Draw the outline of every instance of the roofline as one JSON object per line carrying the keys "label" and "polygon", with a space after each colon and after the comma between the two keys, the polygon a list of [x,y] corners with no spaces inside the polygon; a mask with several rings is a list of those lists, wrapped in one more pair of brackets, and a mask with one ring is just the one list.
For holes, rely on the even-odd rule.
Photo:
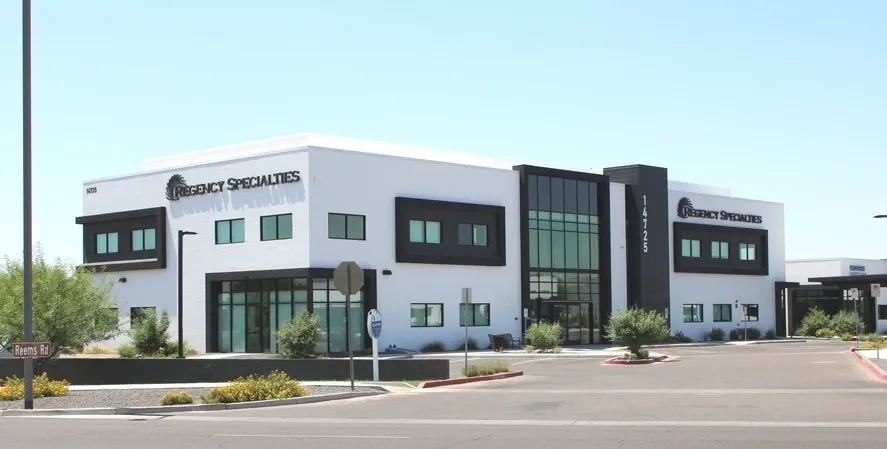
{"label": "roofline", "polygon": [[[780,205],[784,206],[786,204],[782,202],[756,199],[754,198],[743,197],[731,195],[721,195],[709,193],[689,191],[685,190],[677,189],[669,189],[669,192],[676,192],[685,193],[689,195],[699,195],[715,197],[722,198],[728,198],[752,202],[770,204],[776,205]],[[703,187],[726,188],[726,187],[711,186],[699,184],[696,184]]]}

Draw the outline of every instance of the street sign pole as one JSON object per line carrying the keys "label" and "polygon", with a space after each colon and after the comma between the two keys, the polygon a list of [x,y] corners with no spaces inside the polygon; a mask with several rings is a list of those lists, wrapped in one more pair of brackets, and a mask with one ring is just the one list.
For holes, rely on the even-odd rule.
{"label": "street sign pole", "polygon": [[460,311],[465,330],[464,349],[464,371],[465,369],[464,375],[468,377],[468,326],[466,316],[467,305],[471,303],[471,288],[462,288],[462,302],[463,306],[461,311]]}
{"label": "street sign pole", "polygon": [[[23,276],[24,280],[23,297],[23,325],[24,341],[29,342],[33,340],[32,309],[33,258],[32,249],[32,159],[31,68],[31,0],[22,0],[23,74],[23,225]],[[24,370],[24,409],[33,409],[33,360],[27,357],[23,360]]]}
{"label": "street sign pole", "polygon": [[349,354],[349,363],[351,390],[354,391],[354,367],[353,344],[353,331],[351,327],[351,296],[359,291],[363,287],[364,281],[362,269],[353,261],[346,261],[340,263],[333,273],[334,283],[338,291],[345,296],[346,301],[346,315],[345,320],[347,340],[346,341],[346,348]]}
{"label": "street sign pole", "polygon": [[858,298],[859,296],[857,287],[850,289],[850,297],[853,301],[855,314],[854,315],[855,320],[856,338],[856,348],[859,349],[860,345],[860,341],[859,316],[859,311]]}
{"label": "street sign pole", "polygon": [[347,273],[346,288],[348,292],[346,295],[346,314],[347,344],[347,348],[349,355],[350,383],[352,392],[355,390],[354,385],[354,362],[352,346],[352,335],[350,323],[351,315],[350,309],[351,307],[351,267],[349,264],[346,269]]}

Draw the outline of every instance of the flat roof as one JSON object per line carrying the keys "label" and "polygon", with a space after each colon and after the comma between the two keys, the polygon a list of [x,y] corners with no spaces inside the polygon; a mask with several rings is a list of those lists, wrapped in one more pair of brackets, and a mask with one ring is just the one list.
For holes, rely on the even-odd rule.
{"label": "flat roof", "polygon": [[856,285],[878,283],[887,285],[887,274],[872,274],[868,275],[856,275],[842,276],[818,277],[808,278],[808,282],[817,282],[823,285]]}

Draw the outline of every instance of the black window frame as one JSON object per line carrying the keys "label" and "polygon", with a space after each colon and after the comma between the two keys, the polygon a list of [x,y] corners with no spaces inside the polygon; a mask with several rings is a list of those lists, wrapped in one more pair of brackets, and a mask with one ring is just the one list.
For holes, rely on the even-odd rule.
{"label": "black window frame", "polygon": [[877,307],[878,316],[877,320],[887,320],[887,304],[878,304]]}
{"label": "black window frame", "polygon": [[[682,238],[680,242],[681,254],[681,258],[696,259],[700,259],[702,256],[702,248],[703,244],[702,240],[698,239],[686,238]],[[683,250],[683,245],[684,241],[688,241],[690,244],[690,255],[684,255]],[[698,255],[694,256],[692,251],[693,247],[693,243],[697,243],[699,247],[699,251]]]}
{"label": "black window frame", "polygon": [[[491,303],[473,303],[469,304],[459,303],[459,327],[490,327],[492,319],[491,312]],[[487,310],[487,324],[476,324],[476,310],[478,306],[486,306]],[[465,316],[464,311],[466,306],[471,306],[471,318],[472,324],[464,324],[463,317]]]}
{"label": "black window frame", "polygon": [[[410,244],[429,245],[440,245],[444,243],[443,234],[443,224],[440,220],[417,219],[409,219],[409,229],[410,235],[408,236]],[[422,241],[413,241],[411,238],[411,228],[413,222],[421,222],[423,232],[422,237]],[[428,223],[436,223],[438,226],[438,242],[428,242]]]}
{"label": "black window frame", "polygon": [[[678,273],[719,274],[753,276],[769,276],[769,260],[768,253],[769,231],[764,229],[680,222],[676,221],[673,225],[673,272]],[[703,250],[699,258],[682,257],[682,244],[683,240],[701,240],[704,248],[710,249],[712,241],[729,243],[730,258],[713,258],[710,250]],[[738,249],[743,245],[754,244],[756,258],[752,260],[742,260]]]}
{"label": "black window frame", "polygon": [[145,306],[143,307],[130,307],[130,322],[132,326],[147,316],[148,316],[147,311],[149,310],[153,311],[155,317],[157,313],[157,306]]}
{"label": "black window frame", "polygon": [[[227,245],[232,244],[245,243],[246,238],[245,223],[245,218],[233,218],[231,219],[216,220],[214,223],[214,239],[216,245]],[[243,240],[238,242],[233,241],[233,223],[238,221],[243,222],[244,227]],[[228,222],[228,242],[220,242],[219,237],[220,236],[219,229],[219,224],[224,222]]]}
{"label": "black window frame", "polygon": [[[260,219],[260,241],[269,241],[288,240],[293,239],[293,235],[294,233],[292,227],[294,224],[292,219],[293,215],[292,213],[286,213],[284,214],[277,214],[261,216]],[[289,215],[290,219],[290,235],[287,237],[280,237],[280,226],[279,221],[280,217],[284,217]],[[266,219],[271,219],[272,217],[275,221],[276,238],[266,238],[264,223]]]}
{"label": "black window frame", "polygon": [[[693,304],[682,304],[682,319],[684,323],[704,323],[704,308],[703,304],[695,303]],[[698,310],[698,320],[692,319],[694,313],[691,313],[691,321],[686,321],[686,315],[683,311],[688,307],[690,307],[694,310]]]}
{"label": "black window frame", "polygon": [[[457,223],[457,244],[463,246],[487,247],[489,244],[489,228],[487,224],[469,223]],[[484,230],[484,244],[478,244],[475,240],[475,229],[481,226]],[[465,243],[461,240],[463,228],[467,226],[470,234],[470,243]]]}
{"label": "black window frame", "polygon": [[[130,249],[132,252],[136,252],[155,251],[157,243],[157,232],[156,228],[142,228],[138,229],[134,229],[130,231]],[[154,230],[154,248],[147,248],[146,242],[147,242],[145,235],[148,230]],[[135,247],[136,240],[134,237],[134,233],[141,231],[142,240],[141,238],[142,248],[137,250]],[[119,240],[118,245],[119,247]]]}
{"label": "black window frame", "polygon": [[[110,231],[108,232],[100,233],[96,234],[95,239],[96,239],[94,247],[96,254],[102,255],[111,254],[116,254],[120,252],[120,233],[117,231]],[[117,249],[114,251],[109,251],[108,238],[112,234],[117,236]],[[98,243],[100,239],[105,239],[105,252],[98,252]]]}
{"label": "black window frame", "polygon": [[[741,304],[742,310],[743,311],[742,318],[742,322],[759,322],[759,318],[760,309],[759,304],[755,303],[748,303],[746,304]],[[750,308],[754,308],[755,313],[754,314],[754,319],[748,319],[750,315],[748,312]]]}
{"label": "black window frame", "polygon": [[[717,240],[710,240],[710,254],[712,259],[723,260],[729,260],[731,257],[730,246],[730,242]],[[718,256],[716,258],[714,254],[715,245],[717,245],[718,252]],[[724,245],[726,245],[726,253],[724,250]]]}
{"label": "black window frame", "polygon": [[[732,316],[733,304],[713,304],[712,306],[713,312],[712,317],[714,322],[733,322]],[[724,320],[723,313],[724,308],[725,310],[726,308],[728,317]],[[718,312],[720,309],[720,319],[718,318],[719,316]]]}
{"label": "black window frame", "polygon": [[[339,240],[366,241],[366,217],[365,215],[328,212],[328,239]],[[345,237],[336,237],[331,234],[331,220],[333,216],[344,217],[345,221]],[[362,221],[361,226],[361,234],[360,238],[351,237],[348,233],[349,229],[349,220],[358,218]]]}
{"label": "black window frame", "polygon": [[[757,244],[753,243],[744,243],[740,242],[738,245],[739,251],[739,260],[752,262],[757,260]],[[750,246],[753,249],[755,257],[751,258],[747,258],[747,251]],[[742,250],[744,246],[746,250],[746,257],[742,257]]]}
{"label": "black window frame", "polygon": [[[424,312],[425,321],[424,325],[414,325],[411,318],[410,327],[413,328],[439,328],[445,326],[445,310],[444,303],[410,303],[410,316],[412,319],[412,311],[414,306],[418,306],[420,305],[424,306],[425,314]],[[428,306],[440,306],[441,314],[441,320],[440,325],[428,325],[428,318],[429,314],[428,310]]]}

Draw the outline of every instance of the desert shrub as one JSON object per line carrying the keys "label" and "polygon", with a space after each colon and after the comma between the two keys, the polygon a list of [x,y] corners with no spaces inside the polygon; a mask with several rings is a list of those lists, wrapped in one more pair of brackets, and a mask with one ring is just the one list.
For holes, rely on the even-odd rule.
{"label": "desert shrub", "polygon": [[551,349],[551,352],[557,354],[562,352],[562,347],[558,345]]}
{"label": "desert shrub", "polygon": [[159,317],[154,313],[145,313],[131,317],[131,327],[129,334],[133,345],[138,353],[142,355],[156,355],[161,353],[165,344],[169,341],[170,337],[168,332],[170,324],[168,312],[164,310]]}
{"label": "desert shrub", "polygon": [[611,341],[620,340],[627,348],[629,353],[637,355],[643,346],[650,345],[661,341],[669,335],[669,329],[664,315],[652,310],[647,310],[633,307],[625,310],[621,310],[612,316],[606,330],[608,337]]}
{"label": "desert shrub", "polygon": [[483,376],[506,372],[510,371],[507,363],[500,361],[481,365],[468,365],[467,369],[465,368],[462,369],[462,374],[467,377]]}
{"label": "desert shrub", "polygon": [[831,329],[826,327],[827,328],[822,328],[817,330],[814,336],[820,338],[833,338],[835,335],[835,331]]}
{"label": "desert shrub", "polygon": [[203,402],[209,404],[226,403],[247,402],[301,397],[308,394],[308,390],[283,372],[275,371],[265,377],[252,375],[245,378],[239,378],[227,385],[215,388],[201,397]]}
{"label": "desert shrub", "polygon": [[877,333],[870,333],[862,336],[861,339],[863,341],[881,341],[885,338],[883,336]]}
{"label": "desert shrub", "polygon": [[726,335],[725,331],[721,328],[716,327],[711,329],[708,333],[708,338],[712,341],[723,341]]}
{"label": "desert shrub", "polygon": [[88,355],[111,355],[118,353],[114,350],[108,349],[97,346],[93,346],[85,349],[81,351],[81,354]]}
{"label": "desert shrub", "polygon": [[194,398],[186,392],[171,392],[166,394],[161,398],[160,402],[162,406],[179,405],[191,404],[194,402]]}
{"label": "desert shrub", "polygon": [[737,341],[745,339],[744,338],[742,332],[738,329],[731,329],[729,333],[729,340],[733,341]]}
{"label": "desert shrub", "polygon": [[860,347],[862,349],[882,349],[887,348],[887,342],[882,336],[877,333],[870,333],[862,337]]}
{"label": "desert shrub", "polygon": [[760,329],[756,327],[750,327],[745,331],[747,335],[747,339],[750,340],[760,340],[762,335],[762,333]]}
{"label": "desert shrub", "polygon": [[[467,337],[467,345],[469,350],[476,350],[479,348],[478,343],[476,339],[472,337]],[[461,339],[455,348],[464,350],[466,341],[465,339]]]}
{"label": "desert shrub", "polygon": [[669,340],[676,343],[689,343],[694,341],[691,337],[685,335],[684,332],[679,330],[675,332],[670,336]]}
{"label": "desert shrub", "polygon": [[860,330],[864,329],[864,327],[858,316],[854,312],[841,311],[831,317],[828,327],[834,331],[834,335],[851,334],[856,335]]}
{"label": "desert shrub", "polygon": [[447,351],[447,346],[443,341],[439,340],[435,340],[425,344],[420,348],[420,352],[425,353],[432,353],[443,352]]}
{"label": "desert shrub", "polygon": [[548,352],[552,350],[560,344],[563,330],[560,324],[551,322],[538,322],[532,324],[526,332],[526,338],[535,348],[543,352]]}
{"label": "desert shrub", "polygon": [[[69,395],[69,388],[70,384],[64,380],[50,380],[44,372],[43,374],[34,377],[33,384],[33,394],[34,398],[54,397],[65,396]],[[18,377],[13,376],[5,379],[0,386],[0,400],[7,401],[24,400],[24,380]]]}
{"label": "desert shrub", "polygon": [[126,344],[118,347],[117,351],[120,358],[134,358],[138,355],[138,351],[133,344]]}
{"label": "desert shrub", "polygon": [[525,345],[524,348],[525,352],[530,353],[534,352],[536,349],[534,346],[530,345]]}
{"label": "desert shrub", "polygon": [[304,358],[314,356],[317,347],[324,338],[324,334],[319,324],[319,319],[316,315],[306,310],[299,313],[290,321],[282,325],[276,333],[278,351],[283,357],[292,358]]}
{"label": "desert shrub", "polygon": [[[178,341],[172,340],[166,343],[162,349],[161,355],[165,357],[178,357]],[[196,349],[189,345],[187,341],[183,341],[184,345],[184,349],[183,354],[186,356],[193,356],[198,354],[198,351]]]}
{"label": "desert shrub", "polygon": [[776,339],[777,335],[776,330],[773,328],[768,328],[764,334],[764,338],[769,340]]}
{"label": "desert shrub", "polygon": [[801,335],[808,336],[817,336],[818,330],[829,328],[831,320],[827,314],[817,307],[812,306],[802,320],[801,325],[798,330]]}
{"label": "desert shrub", "polygon": [[842,341],[846,342],[855,340],[855,338],[853,334],[849,333],[843,333],[845,334],[841,334],[840,337],[841,341]]}

